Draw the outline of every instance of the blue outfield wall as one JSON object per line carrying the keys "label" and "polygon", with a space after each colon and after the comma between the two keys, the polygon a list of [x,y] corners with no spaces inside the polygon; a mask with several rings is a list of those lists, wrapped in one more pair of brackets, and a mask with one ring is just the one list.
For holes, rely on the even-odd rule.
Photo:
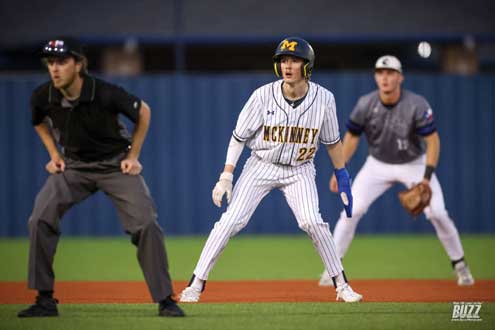
{"label": "blue outfield wall", "polygon": [[[158,207],[159,221],[166,233],[175,235],[208,233],[222,212],[211,201],[211,191],[223,166],[227,144],[239,112],[253,90],[262,84],[273,80],[273,75],[267,74],[157,75],[134,78],[107,78],[123,86],[149,103],[152,109],[152,122],[141,156],[145,177]],[[406,75],[405,87],[424,95],[432,105],[441,138],[441,158],[437,173],[441,181],[448,210],[461,232],[495,233],[494,173],[495,107],[495,76],[464,77],[463,76]],[[29,98],[33,88],[46,79],[45,75],[0,76],[0,149],[2,167],[0,171],[0,236],[27,236],[27,222],[35,196],[47,177],[44,166],[49,157],[30,124]],[[67,235],[119,235],[123,232],[110,201],[100,192],[69,211],[62,223],[62,232]],[[378,199],[361,221],[358,233],[388,233],[433,232],[433,228],[423,216],[414,221],[400,208],[396,195],[400,187],[396,186]],[[315,74],[313,80],[333,91],[336,97],[341,133],[345,131],[344,124],[359,95],[375,89],[371,73],[353,73],[349,74]],[[275,191],[264,199],[243,233],[299,233],[295,219],[280,192]],[[332,169],[324,148],[316,156],[317,180],[320,196],[320,208],[323,216],[333,227],[341,207],[336,195],[328,191],[328,182]],[[367,155],[366,143],[363,138],[357,153],[348,166],[354,177]],[[237,178],[248,153],[245,149],[236,173]]]}

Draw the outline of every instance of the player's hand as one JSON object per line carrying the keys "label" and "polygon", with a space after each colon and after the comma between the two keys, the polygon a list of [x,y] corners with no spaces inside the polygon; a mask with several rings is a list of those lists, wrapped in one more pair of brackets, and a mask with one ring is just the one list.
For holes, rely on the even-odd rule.
{"label": "player's hand", "polygon": [[65,168],[65,163],[62,157],[61,156],[57,156],[53,158],[46,164],[45,168],[50,174],[54,174],[64,172]]}
{"label": "player's hand", "polygon": [[142,166],[138,160],[136,159],[127,158],[121,161],[121,169],[122,173],[132,175],[136,175],[140,174],[142,170]]}
{"label": "player's hand", "polygon": [[212,198],[213,202],[217,207],[221,207],[223,195],[226,193],[227,195],[227,203],[229,204],[231,200],[232,192],[233,173],[227,172],[223,172],[220,176],[219,180],[216,184],[212,192]]}
{"label": "player's hand", "polygon": [[351,191],[351,180],[348,172],[345,167],[343,168],[335,170],[335,175],[338,187],[338,191],[342,200],[347,217],[350,218],[352,217],[353,197]]}
{"label": "player's hand", "polygon": [[330,191],[336,193],[338,192],[338,187],[337,180],[335,174],[333,174],[330,180],[329,185]]}

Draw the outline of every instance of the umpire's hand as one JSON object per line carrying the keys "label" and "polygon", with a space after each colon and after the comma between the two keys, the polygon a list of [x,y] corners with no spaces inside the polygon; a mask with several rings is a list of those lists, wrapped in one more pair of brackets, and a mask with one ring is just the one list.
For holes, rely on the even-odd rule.
{"label": "umpire's hand", "polygon": [[121,161],[121,167],[122,173],[132,175],[136,175],[140,174],[142,170],[142,166],[138,160],[138,159],[131,158],[127,158]]}
{"label": "umpire's hand", "polygon": [[62,157],[58,156],[53,158],[46,164],[45,168],[50,174],[54,174],[64,172],[65,168],[65,163]]}

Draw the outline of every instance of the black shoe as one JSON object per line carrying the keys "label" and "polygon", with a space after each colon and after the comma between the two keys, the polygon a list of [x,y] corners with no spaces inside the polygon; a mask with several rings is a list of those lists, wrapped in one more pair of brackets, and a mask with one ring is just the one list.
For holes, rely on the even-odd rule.
{"label": "black shoe", "polygon": [[167,298],[159,303],[159,316],[174,317],[184,317],[185,315],[182,309],[177,305],[175,299],[174,301],[171,297],[167,297]]}
{"label": "black shoe", "polygon": [[58,301],[57,299],[38,296],[37,295],[35,304],[32,305],[26,309],[23,310],[18,313],[18,317],[22,318],[27,317],[42,317],[59,316],[57,307]]}

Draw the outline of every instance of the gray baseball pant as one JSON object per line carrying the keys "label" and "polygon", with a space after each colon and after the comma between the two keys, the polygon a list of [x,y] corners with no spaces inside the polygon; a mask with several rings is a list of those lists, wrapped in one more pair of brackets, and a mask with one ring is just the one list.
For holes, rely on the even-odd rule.
{"label": "gray baseball pant", "polygon": [[173,293],[172,283],[168,270],[168,263],[162,230],[158,224],[155,206],[146,183],[141,175],[134,176],[123,174],[120,170],[120,158],[107,161],[87,163],[66,159],[66,170],[62,173],[50,175],[36,198],[34,208],[29,220],[30,249],[29,254],[28,287],[32,289],[47,291],[52,291],[54,286],[54,276],[53,263],[60,234],[59,227],[62,217],[71,207],[99,190],[103,191],[111,200],[116,208],[120,220],[126,233],[130,234],[132,243],[137,246],[137,257],[153,300],[159,302]]}

